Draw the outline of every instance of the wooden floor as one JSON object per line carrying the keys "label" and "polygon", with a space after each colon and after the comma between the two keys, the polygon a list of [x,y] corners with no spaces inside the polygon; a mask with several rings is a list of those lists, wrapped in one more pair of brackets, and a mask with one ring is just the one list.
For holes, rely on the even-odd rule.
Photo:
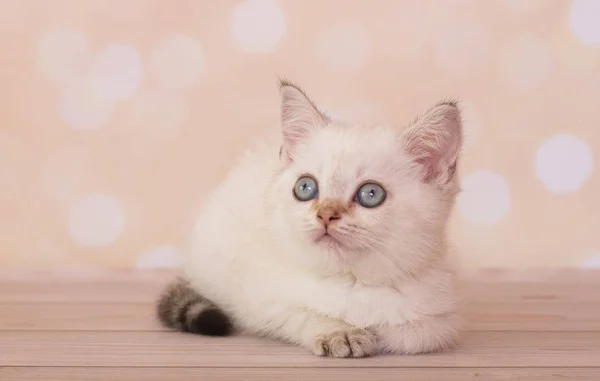
{"label": "wooden floor", "polygon": [[154,320],[153,301],[172,274],[165,272],[138,272],[38,273],[0,270],[0,381],[78,380],[145,381],[248,380],[330,381],[437,380],[448,381],[487,380],[600,380],[600,272],[567,270],[535,272],[482,271],[467,275],[464,286],[469,302],[467,318],[469,330],[459,348],[449,352],[425,356],[379,357],[364,359],[328,359],[314,357],[302,349],[260,339],[240,337],[214,339],[165,331]]}

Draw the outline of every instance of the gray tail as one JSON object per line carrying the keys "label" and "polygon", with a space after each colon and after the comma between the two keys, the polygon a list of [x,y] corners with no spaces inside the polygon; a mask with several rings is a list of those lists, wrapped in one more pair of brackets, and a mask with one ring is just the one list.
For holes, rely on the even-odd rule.
{"label": "gray tail", "polygon": [[190,285],[188,281],[182,278],[178,278],[165,289],[158,302],[157,309],[158,318],[164,326],[181,331],[210,336],[225,336],[230,335],[233,331],[233,325],[231,319],[219,308],[212,302],[204,297],[194,289]]}

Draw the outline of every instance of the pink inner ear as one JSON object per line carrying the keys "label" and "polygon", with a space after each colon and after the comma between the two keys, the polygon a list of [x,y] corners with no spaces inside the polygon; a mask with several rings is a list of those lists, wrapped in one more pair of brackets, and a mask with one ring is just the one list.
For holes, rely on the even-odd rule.
{"label": "pink inner ear", "polygon": [[436,167],[437,167],[437,159],[431,156],[428,156],[423,158],[417,159],[416,162],[422,165],[424,169],[424,175],[423,180],[426,182],[430,182],[437,178],[440,174]]}
{"label": "pink inner ear", "polygon": [[424,170],[424,175],[423,180],[426,182],[440,181],[442,183],[447,183],[453,176],[455,171],[457,159],[456,157],[447,162],[439,155],[432,153],[431,156],[427,156],[416,160],[415,161],[423,166]]}
{"label": "pink inner ear", "polygon": [[462,139],[460,134],[452,133],[440,134],[445,135],[423,151],[425,155],[415,161],[422,164],[425,170],[424,177],[424,181],[429,182],[436,182],[444,184],[451,180],[454,174],[458,154]]}
{"label": "pink inner ear", "polygon": [[282,159],[287,159],[291,160],[298,145],[307,139],[311,132],[324,126],[328,121],[326,117],[321,113],[301,89],[286,82],[280,89],[282,97],[281,112],[281,124],[283,140],[283,148],[281,152]]}
{"label": "pink inner ear", "polygon": [[406,150],[414,157],[416,162],[422,165],[424,171],[423,178],[424,182],[434,182],[440,184],[444,184],[451,180],[455,172],[457,160],[462,143],[462,127],[458,108],[454,105],[441,104],[431,110],[407,133]]}

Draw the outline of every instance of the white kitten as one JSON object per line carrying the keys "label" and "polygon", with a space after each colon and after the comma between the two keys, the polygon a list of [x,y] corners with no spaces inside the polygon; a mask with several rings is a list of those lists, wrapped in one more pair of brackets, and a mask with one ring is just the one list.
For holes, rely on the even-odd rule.
{"label": "white kitten", "polygon": [[339,357],[361,357],[378,353],[416,354],[444,349],[454,345],[462,328],[454,272],[447,254],[445,231],[458,189],[456,165],[462,143],[460,112],[454,102],[438,103],[404,130],[386,126],[353,125],[331,120],[317,109],[301,89],[285,80],[280,83],[282,102],[281,137],[276,145],[264,145],[245,156],[206,200],[191,239],[184,276],[166,290],[158,305],[159,317],[165,326],[206,335],[227,335],[235,330],[279,339],[308,348],[317,355]]}

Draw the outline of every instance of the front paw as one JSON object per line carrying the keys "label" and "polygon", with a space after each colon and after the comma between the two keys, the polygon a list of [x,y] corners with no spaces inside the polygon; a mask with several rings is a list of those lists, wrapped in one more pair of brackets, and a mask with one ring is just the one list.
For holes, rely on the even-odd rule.
{"label": "front paw", "polygon": [[355,358],[364,357],[372,355],[376,352],[377,348],[376,336],[367,330],[359,329],[353,329],[351,330],[345,330],[337,331],[317,337],[313,345],[313,353],[319,356],[326,356],[340,358]]}

